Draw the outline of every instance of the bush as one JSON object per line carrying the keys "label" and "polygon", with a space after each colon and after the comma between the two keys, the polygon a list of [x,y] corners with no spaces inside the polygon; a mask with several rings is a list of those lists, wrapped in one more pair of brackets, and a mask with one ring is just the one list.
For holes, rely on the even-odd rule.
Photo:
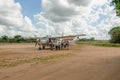
{"label": "bush", "polygon": [[12,38],[13,37],[9,37],[5,35],[0,38],[0,42],[9,43],[31,43],[36,41],[36,39],[34,38],[25,38],[20,35],[17,35]]}
{"label": "bush", "polygon": [[115,27],[110,30],[109,33],[111,35],[111,39],[110,42],[113,43],[120,43],[120,27],[118,26],[119,27]]}

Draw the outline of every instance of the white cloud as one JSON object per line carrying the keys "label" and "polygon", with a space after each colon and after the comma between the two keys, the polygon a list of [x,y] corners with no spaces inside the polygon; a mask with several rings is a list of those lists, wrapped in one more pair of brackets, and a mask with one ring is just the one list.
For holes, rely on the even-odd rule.
{"label": "white cloud", "polygon": [[65,35],[80,34],[84,33],[88,35],[89,36],[96,37],[96,39],[109,39],[108,31],[114,26],[120,25],[120,18],[116,17],[116,12],[115,14],[114,7],[109,5],[110,1],[111,0],[99,0],[101,1],[95,0],[60,0],[43,0],[42,6],[43,12],[40,13],[36,15],[35,16],[37,26],[45,32],[46,30],[46,34],[53,34],[60,35],[63,31]]}
{"label": "white cloud", "polygon": [[5,26],[4,25],[0,25],[0,35],[2,35],[5,31]]}
{"label": "white cloud", "polygon": [[18,34],[19,35],[28,36],[32,36],[34,35],[34,31],[36,31],[36,30],[35,26],[34,26],[29,18],[30,17],[25,16],[24,18],[23,15],[21,11],[21,6],[18,2],[17,4],[14,0],[0,0],[0,36],[4,35],[13,36]]}
{"label": "white cloud", "polygon": [[25,36],[33,36],[35,35],[40,37],[48,35],[59,36],[63,33],[62,32],[66,35],[83,34],[84,32],[88,36],[96,37],[96,39],[108,39],[109,37],[108,32],[112,27],[120,25],[120,18],[115,16],[117,15],[116,14],[113,7],[109,5],[110,0],[68,0],[42,0],[42,9],[43,11],[39,13],[34,15],[36,22],[34,26],[30,19],[30,18],[26,16],[24,18],[21,10],[21,5],[13,0],[1,0],[0,3],[0,36],[5,34],[11,36],[13,36],[19,34]]}
{"label": "white cloud", "polygon": [[111,0],[93,0],[91,4],[91,6],[94,5],[102,6],[103,5],[109,1]]}
{"label": "white cloud", "polygon": [[22,19],[21,8],[19,4],[20,3],[14,3],[14,1],[12,0],[2,0],[1,2],[0,0],[1,5],[0,3],[0,24],[8,26],[10,26],[17,25],[15,26],[19,25],[22,25]]}
{"label": "white cloud", "polygon": [[42,9],[44,12],[44,14],[41,14],[48,19],[52,20],[54,22],[62,22],[70,20],[74,15],[78,15],[84,12],[86,12],[86,10],[88,7],[90,1],[88,0],[56,0],[58,1],[54,0],[43,0],[42,3]]}

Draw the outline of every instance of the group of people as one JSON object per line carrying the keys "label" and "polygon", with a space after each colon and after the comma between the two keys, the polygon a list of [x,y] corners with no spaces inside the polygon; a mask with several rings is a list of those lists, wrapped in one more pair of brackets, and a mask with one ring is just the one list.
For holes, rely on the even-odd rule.
{"label": "group of people", "polygon": [[[54,48],[57,50],[67,49],[68,51],[70,44],[71,43],[67,40],[63,40],[61,39],[55,40],[50,39],[48,40],[50,41],[46,42],[46,46],[49,46],[52,51]],[[35,47],[38,43],[39,46],[40,51],[42,48],[45,49],[45,46],[40,39],[38,40],[36,40],[36,42]]]}
{"label": "group of people", "polygon": [[58,39],[56,42],[52,42],[52,43],[56,50],[60,50],[65,48],[68,49],[69,49],[69,46],[70,44],[68,40],[62,40]]}

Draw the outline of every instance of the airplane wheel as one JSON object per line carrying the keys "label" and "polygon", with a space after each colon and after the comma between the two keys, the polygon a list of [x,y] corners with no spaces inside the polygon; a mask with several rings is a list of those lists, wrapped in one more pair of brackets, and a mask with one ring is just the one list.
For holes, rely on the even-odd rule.
{"label": "airplane wheel", "polygon": [[43,49],[45,49],[45,46],[43,46]]}
{"label": "airplane wheel", "polygon": [[42,50],[40,47],[39,50]]}

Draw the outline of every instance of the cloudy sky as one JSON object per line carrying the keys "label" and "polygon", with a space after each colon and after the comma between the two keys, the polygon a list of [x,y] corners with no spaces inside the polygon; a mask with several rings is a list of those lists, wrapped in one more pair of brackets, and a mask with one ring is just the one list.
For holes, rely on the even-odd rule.
{"label": "cloudy sky", "polygon": [[114,6],[110,6],[110,0],[0,0],[0,36],[6,35],[11,36],[17,35],[21,35],[25,37],[37,36],[40,37],[48,35],[56,36],[60,36],[63,32],[64,34],[65,35],[87,34],[87,37],[94,37],[97,39],[109,39],[108,31],[112,28],[120,25],[120,18],[116,16],[115,9],[114,11]]}

